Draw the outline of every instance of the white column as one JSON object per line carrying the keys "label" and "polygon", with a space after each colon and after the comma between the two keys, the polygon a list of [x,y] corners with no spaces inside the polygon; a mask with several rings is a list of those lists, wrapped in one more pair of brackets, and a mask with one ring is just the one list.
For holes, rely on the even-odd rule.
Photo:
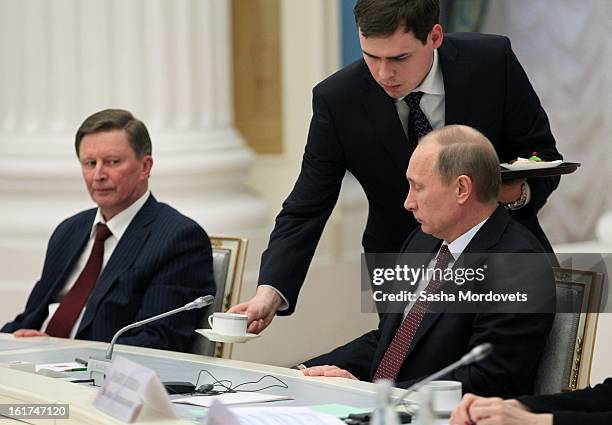
{"label": "white column", "polygon": [[[153,142],[154,165],[150,187],[158,199],[174,206],[197,221],[211,234],[226,234],[264,239],[263,226],[267,227],[267,207],[257,196],[243,188],[242,182],[252,162],[252,155],[233,125],[230,16],[229,0],[0,0],[0,48],[1,52],[0,110],[0,290],[20,292],[15,311],[22,307],[26,296],[40,271],[46,242],[54,227],[64,218],[94,205],[85,190],[73,145],[76,130],[85,117],[101,109],[112,107],[130,110],[148,126]],[[2,311],[0,322],[10,319]]]}

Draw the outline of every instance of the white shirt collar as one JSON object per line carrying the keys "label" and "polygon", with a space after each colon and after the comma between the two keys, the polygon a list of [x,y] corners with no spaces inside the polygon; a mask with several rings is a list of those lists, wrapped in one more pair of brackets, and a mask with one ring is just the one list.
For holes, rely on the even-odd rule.
{"label": "white shirt collar", "polygon": [[442,73],[439,64],[439,60],[437,48],[434,52],[434,56],[432,66],[429,72],[426,77],[423,81],[418,87],[413,90],[415,92],[420,91],[425,94],[436,95],[445,95]]}
{"label": "white shirt collar", "polygon": [[487,218],[474,226],[467,231],[452,242],[448,244],[445,240],[442,244],[447,244],[450,251],[456,261],[462,253],[478,231],[485,223],[489,218],[488,216]]}
{"label": "white shirt collar", "polygon": [[[434,56],[432,66],[426,77],[421,84],[411,92],[422,92],[426,95],[444,96],[445,94],[443,78],[439,62],[438,52],[436,48],[434,51]],[[396,98],[396,102],[401,102],[406,97]]]}
{"label": "white shirt collar", "polygon": [[130,206],[113,217],[109,221],[105,221],[99,208],[98,208],[91,231],[90,236],[91,238],[95,233],[96,227],[98,223],[105,223],[108,227],[114,237],[119,241],[133,219],[146,202],[150,195],[150,190],[147,190],[140,198],[130,205]]}

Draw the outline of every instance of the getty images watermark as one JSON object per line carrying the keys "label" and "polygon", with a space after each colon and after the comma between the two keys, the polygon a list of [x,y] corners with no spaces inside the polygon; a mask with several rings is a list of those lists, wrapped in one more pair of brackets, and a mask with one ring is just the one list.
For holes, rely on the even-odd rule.
{"label": "getty images watermark", "polygon": [[[400,254],[366,254],[362,256],[362,312],[401,313],[418,301],[431,312],[480,313],[544,313],[567,312],[603,311],[608,304],[606,299],[609,293],[606,289],[607,280],[602,281],[601,277],[607,275],[589,269],[578,271],[570,266],[576,265],[577,256],[531,253],[471,253],[453,256],[449,267],[436,267],[435,254],[404,253]],[[596,302],[565,302],[563,294],[568,291],[583,296],[584,300]],[[591,254],[597,256],[590,261],[600,265],[607,263],[602,258],[610,260],[609,254]],[[562,295],[557,303],[557,291]],[[579,254],[583,263],[585,254]],[[599,294],[601,302],[596,301]]]}

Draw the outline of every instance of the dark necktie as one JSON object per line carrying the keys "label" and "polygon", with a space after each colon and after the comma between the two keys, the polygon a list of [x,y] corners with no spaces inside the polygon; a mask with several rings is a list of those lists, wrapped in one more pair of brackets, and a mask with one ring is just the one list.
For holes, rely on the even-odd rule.
{"label": "dark necktie", "polygon": [[[406,357],[409,348],[423,319],[424,315],[428,312],[429,301],[416,301],[402,322],[389,346],[386,351],[374,375],[373,381],[380,379],[388,379],[395,380],[400,369]],[[435,267],[436,270],[445,270],[453,258],[446,244],[443,244],[437,256]],[[425,289],[428,294],[439,292],[442,282],[436,279],[441,272],[436,272]]]}
{"label": "dark necktie", "polygon": [[420,101],[423,95],[423,92],[413,92],[404,98],[404,101],[409,105],[408,128],[408,139],[410,144],[415,148],[422,137],[432,131],[432,127],[430,123],[420,107]]}
{"label": "dark necktie", "polygon": [[64,297],[60,305],[51,319],[46,329],[46,333],[51,336],[67,338],[71,331],[94,287],[100,272],[102,266],[104,253],[104,241],[112,234],[105,224],[99,223],[97,227],[93,248],[85,266],[72,288]]}

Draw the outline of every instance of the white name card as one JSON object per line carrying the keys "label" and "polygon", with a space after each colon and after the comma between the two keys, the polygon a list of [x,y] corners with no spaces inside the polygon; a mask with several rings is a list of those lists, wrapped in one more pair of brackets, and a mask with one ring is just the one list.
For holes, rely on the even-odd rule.
{"label": "white name card", "polygon": [[141,420],[145,416],[158,419],[174,419],[178,418],[164,388],[153,370],[119,356],[114,359],[105,381],[93,403],[95,407],[107,414],[127,423],[132,423],[140,416]]}

